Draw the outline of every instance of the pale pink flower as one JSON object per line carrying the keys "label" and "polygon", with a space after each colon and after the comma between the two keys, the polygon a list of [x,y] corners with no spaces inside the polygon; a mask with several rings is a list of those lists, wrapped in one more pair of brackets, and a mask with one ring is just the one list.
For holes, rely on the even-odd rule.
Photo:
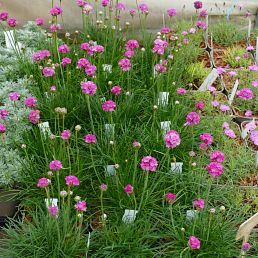
{"label": "pale pink flower", "polygon": [[207,26],[206,28],[206,24],[205,21],[199,20],[196,22],[196,27],[200,29],[206,30]]}
{"label": "pale pink flower", "polygon": [[221,75],[227,71],[225,69],[221,67],[217,67],[217,71],[218,75]]}
{"label": "pale pink flower", "polygon": [[211,100],[211,105],[214,107],[218,107],[220,103],[216,100],[212,101]]}
{"label": "pale pink flower", "polygon": [[225,129],[229,129],[229,124],[226,122],[224,122],[222,126],[224,130]]}
{"label": "pale pink flower", "polygon": [[162,27],[164,28],[161,28],[160,32],[163,34],[167,34],[171,32],[170,28],[166,27]]}
{"label": "pale pink flower", "polygon": [[132,10],[129,10],[130,15],[133,17],[136,13],[137,11],[134,9],[130,9]]}
{"label": "pale pink flower", "polygon": [[232,77],[237,76],[237,73],[235,71],[231,71],[227,74]]}
{"label": "pale pink flower", "polygon": [[108,185],[103,183],[100,185],[101,192],[102,191],[107,191],[108,187]]}
{"label": "pale pink flower", "polygon": [[4,109],[0,109],[0,118],[4,120],[9,116],[9,112],[8,111]]}
{"label": "pale pink flower", "polygon": [[166,145],[167,148],[172,149],[178,146],[179,146],[181,141],[180,136],[178,132],[174,130],[173,130],[169,131],[169,132],[165,134],[164,138]]}
{"label": "pale pink flower", "polygon": [[155,71],[156,71],[160,74],[164,73],[165,75],[166,71],[166,67],[161,64],[156,64],[154,67]]}
{"label": "pale pink flower", "polygon": [[213,151],[210,155],[210,159],[214,162],[220,163],[224,161],[225,160],[225,156],[223,152],[219,151],[215,150],[217,151]]}
{"label": "pale pink flower", "polygon": [[63,167],[62,163],[58,160],[54,160],[49,163],[49,168],[50,170],[54,170],[57,171],[62,169]]}
{"label": "pale pink flower", "polygon": [[254,65],[256,64],[249,66],[249,70],[252,71],[253,71],[257,72],[258,70],[258,65]]}
{"label": "pale pink flower", "polygon": [[41,178],[38,180],[37,187],[41,188],[45,188],[46,187],[51,183],[49,179],[45,178]]}
{"label": "pale pink flower", "polygon": [[142,170],[146,171],[150,171],[155,172],[157,168],[158,164],[157,160],[154,157],[150,156],[146,156],[142,158],[140,166],[141,166]]}
{"label": "pale pink flower", "polygon": [[230,107],[226,105],[222,104],[221,103],[220,109],[223,113],[224,112],[230,111]]}
{"label": "pale pink flower", "polygon": [[70,52],[70,49],[68,45],[64,44],[62,46],[61,44],[58,48],[58,52],[64,54]]}
{"label": "pale pink flower", "polygon": [[128,40],[125,47],[127,51],[128,50],[132,50],[132,51],[138,48],[139,48],[139,44],[137,40],[135,40],[131,39],[133,40]]}
{"label": "pale pink flower", "polygon": [[251,89],[247,88],[243,88],[243,89],[237,91],[236,93],[237,97],[238,97],[243,100],[251,100],[253,97],[253,93]]}
{"label": "pale pink flower", "polygon": [[96,142],[97,140],[95,135],[92,134],[88,134],[84,136],[84,141],[89,144],[97,143]]}
{"label": "pale pink flower", "polygon": [[55,91],[56,93],[56,85],[55,87],[54,85],[50,87],[50,91],[54,93]]}
{"label": "pale pink flower", "polygon": [[174,202],[176,198],[176,194],[174,194],[170,192],[168,192],[165,196],[166,201],[170,203],[173,203]]}
{"label": "pale pink flower", "polygon": [[134,140],[133,143],[133,147],[137,149],[139,149],[141,146],[140,142],[139,142],[136,140]]}
{"label": "pale pink flower", "polygon": [[255,130],[257,126],[255,121],[250,121],[252,122],[247,123],[245,127],[247,129],[250,131],[251,131]]}
{"label": "pale pink flower", "polygon": [[116,103],[114,101],[110,100],[106,101],[102,104],[102,109],[106,112],[110,112],[114,111],[116,107]]}
{"label": "pale pink flower", "polygon": [[256,130],[257,131],[252,131],[250,134],[250,138],[254,145],[258,146],[258,131]]}
{"label": "pale pink flower", "polygon": [[95,65],[89,64],[85,69],[85,74],[86,72],[87,76],[92,77],[95,75],[97,68]]}
{"label": "pale pink flower", "polygon": [[202,199],[197,199],[193,201],[193,206],[198,209],[204,209],[205,201]]}
{"label": "pale pink flower", "polygon": [[214,162],[210,162],[212,163],[208,164],[207,169],[208,173],[213,177],[217,177],[221,175],[223,172],[224,167],[220,163]]}
{"label": "pale pink flower", "polygon": [[224,130],[225,135],[229,137],[230,138],[236,138],[236,136],[233,130],[228,128],[229,129]]}
{"label": "pale pink flower", "polygon": [[249,46],[245,49],[248,51],[254,51],[254,47],[250,45],[251,46]]}
{"label": "pale pink flower", "polygon": [[134,55],[134,51],[130,50],[129,50],[125,52],[124,55],[126,57],[129,59],[131,59]]}
{"label": "pale pink flower", "polygon": [[65,180],[67,185],[72,186],[78,186],[80,183],[79,179],[75,176],[71,175],[67,176],[66,175]]}
{"label": "pale pink flower", "polygon": [[254,87],[258,87],[258,80],[254,80],[256,81],[252,81],[252,86]]}
{"label": "pale pink flower", "polygon": [[84,201],[80,201],[74,205],[75,209],[80,212],[85,212],[87,209],[87,203]]}
{"label": "pale pink flower", "polygon": [[61,63],[64,67],[68,65],[69,63],[70,65],[72,60],[70,58],[66,57],[62,59]]}
{"label": "pale pink flower", "polygon": [[120,2],[118,2],[116,6],[116,8],[120,11],[126,10],[125,9],[125,4]]}
{"label": "pale pink flower", "polygon": [[196,31],[196,29],[194,28],[190,28],[189,31],[189,33],[194,34]]}
{"label": "pale pink flower", "polygon": [[201,10],[199,16],[202,17],[207,17],[208,15],[208,14],[207,10]]}
{"label": "pale pink flower", "polygon": [[196,249],[200,249],[200,240],[194,236],[190,236],[189,241],[188,239],[188,243],[189,247],[193,250]]}
{"label": "pale pink flower", "polygon": [[248,252],[249,251],[251,247],[250,243],[246,242],[247,243],[243,243],[242,248],[242,249],[244,252]]}
{"label": "pale pink flower", "polygon": [[177,92],[179,95],[183,95],[187,93],[187,90],[183,88],[179,88],[178,87]]}
{"label": "pale pink flower", "polygon": [[95,83],[91,81],[86,81],[88,82],[82,82],[81,84],[81,88],[83,93],[91,96],[95,95],[97,88],[96,84]]}
{"label": "pale pink flower", "polygon": [[51,67],[47,67],[43,68],[42,72],[45,77],[51,77],[55,75],[55,70]]}
{"label": "pale pink flower", "polygon": [[89,64],[90,66],[90,61],[89,63],[88,59],[84,58],[82,58],[78,60],[77,65],[78,68],[84,68],[85,69]]}
{"label": "pale pink flower", "polygon": [[87,3],[83,0],[76,0],[76,2],[79,7],[82,7]]}
{"label": "pale pink flower", "polygon": [[144,4],[140,4],[138,7],[141,13],[146,14],[148,14],[149,10],[149,8],[147,4],[143,3]]}
{"label": "pale pink flower", "polygon": [[120,95],[122,90],[121,89],[119,86],[113,86],[111,90],[111,94],[112,93],[117,96]]}
{"label": "pale pink flower", "polygon": [[64,130],[61,134],[61,138],[64,140],[68,140],[71,136],[71,132],[68,130]]}
{"label": "pale pink flower", "polygon": [[251,110],[248,110],[244,113],[245,117],[252,117],[253,113]]}
{"label": "pale pink flower", "polygon": [[208,149],[208,145],[205,143],[201,143],[199,146],[200,150],[205,151]]}
{"label": "pale pink flower", "polygon": [[29,113],[29,120],[33,125],[34,123],[34,125],[38,123],[40,119],[40,111],[38,110],[31,110]]}
{"label": "pale pink flower", "polygon": [[50,31],[53,33],[55,33],[62,29],[61,25],[59,24],[51,24],[50,27]]}
{"label": "pale pink flower", "polygon": [[209,92],[215,94],[216,92],[216,88],[212,86],[209,86],[208,88]]}
{"label": "pale pink flower", "polygon": [[131,184],[127,184],[124,188],[124,192],[128,194],[129,195],[133,193],[133,189],[134,189],[132,185]]}

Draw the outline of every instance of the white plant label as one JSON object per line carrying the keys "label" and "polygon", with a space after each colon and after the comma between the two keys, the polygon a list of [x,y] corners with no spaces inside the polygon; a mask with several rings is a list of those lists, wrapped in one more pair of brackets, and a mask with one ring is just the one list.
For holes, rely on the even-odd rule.
{"label": "white plant label", "polygon": [[165,134],[170,131],[170,129],[171,121],[164,121],[160,123],[161,125],[161,130],[163,130],[164,134]]}
{"label": "white plant label", "polygon": [[104,72],[111,73],[112,73],[112,65],[108,64],[103,64],[102,67]]}
{"label": "white plant label", "polygon": [[232,91],[230,95],[228,103],[230,104],[228,105],[232,105],[233,101],[239,85],[239,80],[237,79],[235,83]]}
{"label": "white plant label", "polygon": [[183,162],[175,162],[171,163],[171,172],[175,173],[176,174],[182,174],[182,172]]}
{"label": "white plant label", "polygon": [[44,123],[39,123],[38,126],[40,130],[40,131],[44,136],[45,139],[52,134],[50,129],[49,122],[42,122]]}
{"label": "white plant label", "polygon": [[213,68],[211,72],[204,81],[198,90],[202,92],[207,91],[208,87],[212,85],[217,78],[218,76],[217,69],[215,68]]}
{"label": "white plant label", "polygon": [[195,218],[197,214],[196,210],[187,210],[186,213],[186,218],[187,220],[191,220]]}
{"label": "white plant label", "polygon": [[107,98],[103,97],[99,99],[101,103],[103,103],[107,100],[105,99]]}
{"label": "white plant label", "polygon": [[4,32],[6,47],[8,49],[14,49],[15,47],[15,43],[14,34],[13,30],[9,31]]}
{"label": "white plant label", "polygon": [[114,166],[115,165],[107,165],[105,168],[106,175],[110,176],[114,176],[116,174],[116,170]]}
{"label": "white plant label", "polygon": [[45,201],[46,207],[49,208],[50,206],[54,206],[58,207],[58,199],[56,198],[52,198],[48,199],[46,198],[44,199]]}
{"label": "white plant label", "polygon": [[249,19],[248,30],[248,40],[250,38],[251,34],[251,30],[252,24],[251,19]]}
{"label": "white plant label", "polygon": [[125,209],[124,215],[123,215],[122,219],[124,223],[129,224],[133,222],[134,222],[135,219],[138,212],[137,210],[133,210]]}
{"label": "white plant label", "polygon": [[169,92],[159,92],[158,105],[161,106],[161,105],[166,106],[168,104]]}
{"label": "white plant label", "polygon": [[246,128],[242,130],[241,134],[241,138],[244,139],[247,137],[249,130]]}
{"label": "white plant label", "polygon": [[105,124],[105,133],[107,138],[112,138],[114,136],[115,130],[115,124]]}

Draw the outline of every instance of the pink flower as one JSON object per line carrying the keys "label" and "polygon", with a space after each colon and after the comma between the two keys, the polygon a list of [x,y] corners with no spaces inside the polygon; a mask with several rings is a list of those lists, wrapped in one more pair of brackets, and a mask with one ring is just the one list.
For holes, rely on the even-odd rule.
{"label": "pink flower", "polygon": [[218,107],[220,103],[216,100],[212,101],[211,100],[211,105],[214,107]]}
{"label": "pink flower", "polygon": [[9,16],[8,12],[4,11],[5,12],[1,12],[0,15],[0,21],[6,21],[8,18],[8,14]]}
{"label": "pink flower", "polygon": [[66,175],[65,180],[67,185],[72,186],[78,186],[80,183],[79,179],[75,176],[71,175],[67,176]]}
{"label": "pink flower", "polygon": [[171,8],[167,10],[167,15],[170,17],[176,16],[177,14],[177,12],[175,8]]}
{"label": "pink flower", "polygon": [[56,85],[55,87],[54,85],[50,87],[50,91],[52,92],[56,92]]}
{"label": "pink flower", "polygon": [[163,34],[167,34],[171,32],[170,28],[166,27],[162,27],[164,28],[161,28],[160,32]]}
{"label": "pink flower", "polygon": [[2,134],[6,132],[6,126],[4,124],[0,123],[0,133],[2,133]]}
{"label": "pink flower", "polygon": [[90,15],[93,11],[93,6],[89,4],[85,4],[84,8],[83,9],[83,13],[87,15]]}
{"label": "pink flower", "polygon": [[12,101],[18,101],[20,97],[20,94],[17,92],[11,92],[9,95],[9,99]]}
{"label": "pink flower", "polygon": [[101,5],[102,3],[103,8],[104,7],[108,6],[109,2],[109,0],[102,0]]}
{"label": "pink flower", "polygon": [[222,104],[221,103],[220,109],[222,112],[226,112],[230,110],[230,107],[226,105]]}
{"label": "pink flower", "polygon": [[249,66],[249,70],[252,71],[256,71],[254,72],[258,71],[258,65],[257,65],[253,64],[255,65]]}
{"label": "pink flower", "polygon": [[134,140],[133,143],[133,147],[137,149],[139,149],[141,146],[140,142],[139,142],[136,140]]}
{"label": "pink flower", "polygon": [[15,27],[17,24],[17,20],[14,18],[12,18],[8,20],[7,23],[10,27]]}
{"label": "pink flower", "polygon": [[77,65],[78,68],[84,68],[85,69],[89,64],[90,66],[90,63],[86,58],[82,58],[78,60]]}
{"label": "pink flower", "polygon": [[139,48],[139,44],[137,40],[128,40],[125,47],[127,51],[128,50],[132,50],[132,51],[138,48]]}
{"label": "pink flower", "polygon": [[200,240],[194,236],[190,236],[188,243],[189,247],[193,250],[194,249],[200,249]]}
{"label": "pink flower", "polygon": [[223,172],[224,167],[219,163],[215,162],[211,162],[207,167],[207,170],[209,174],[213,177],[217,177],[221,175]]}
{"label": "pink flower", "polygon": [[62,28],[60,24],[51,24],[50,26],[50,30],[52,33],[56,33],[58,31],[62,29],[60,28]]}
{"label": "pink flower", "polygon": [[207,27],[206,28],[206,23],[204,21],[200,20],[199,19],[196,23],[196,26],[197,28],[205,30]]}
{"label": "pink flower", "polygon": [[214,162],[220,163],[224,161],[225,159],[224,153],[220,151],[213,151],[210,155],[210,159]]}
{"label": "pink flower", "polygon": [[258,131],[252,131],[250,134],[250,138],[254,145],[258,146]]}
{"label": "pink flower", "polygon": [[43,50],[38,52],[37,52],[32,55],[32,59],[35,61],[40,61],[46,58],[46,57],[50,57],[50,52],[47,50]]}
{"label": "pink flower", "polygon": [[237,73],[233,71],[231,71],[227,74],[232,77],[233,77],[237,75]]}
{"label": "pink flower", "polygon": [[197,102],[195,106],[197,109],[202,110],[204,109],[205,105],[205,103],[201,101],[199,102]]}
{"label": "pink flower", "polygon": [[58,212],[58,207],[56,206],[51,206],[47,208],[49,209],[48,210],[50,214],[54,217],[56,217]]}
{"label": "pink flower", "polygon": [[205,201],[202,199],[197,199],[193,201],[193,206],[198,209],[204,209]]}
{"label": "pink flower", "polygon": [[183,88],[179,88],[178,87],[177,92],[179,95],[183,95],[187,93],[187,90]]}
{"label": "pink flower", "polygon": [[189,40],[186,38],[183,39],[183,44],[186,45],[188,45],[189,44]]}
{"label": "pink flower", "polygon": [[44,25],[45,21],[43,18],[37,18],[36,17],[35,22],[37,26],[41,26]]}
{"label": "pink flower", "polygon": [[163,55],[165,51],[165,49],[168,45],[168,42],[164,40],[158,39],[157,38],[154,42],[154,48],[152,50],[153,53],[156,53],[160,55]]}
{"label": "pink flower", "polygon": [[115,95],[120,95],[122,90],[121,89],[119,86],[113,86],[111,90],[111,94],[112,93]]}
{"label": "pink flower", "polygon": [[156,71],[160,74],[164,73],[165,75],[166,71],[166,67],[161,64],[156,64],[154,67],[155,71]]}
{"label": "pink flower", "polygon": [[124,71],[129,71],[131,68],[131,63],[129,59],[125,58],[123,59],[121,59],[118,64],[119,64],[120,68]]}
{"label": "pink flower", "polygon": [[97,143],[96,142],[97,140],[95,135],[92,134],[88,134],[84,136],[84,141],[89,144]]}
{"label": "pink flower", "polygon": [[154,157],[150,156],[146,156],[142,158],[140,166],[141,166],[142,170],[146,171],[150,171],[155,172],[157,168],[158,164],[157,160]]}
{"label": "pink flower", "polygon": [[226,122],[224,122],[222,126],[224,130],[225,129],[229,129],[229,124]]}
{"label": "pink flower", "polygon": [[82,7],[87,3],[83,0],[77,0],[76,2],[79,7]]}
{"label": "pink flower", "polygon": [[248,242],[244,243],[243,242],[242,249],[244,252],[248,252],[250,250],[251,246]]}
{"label": "pink flower", "polygon": [[141,13],[146,14],[148,14],[149,10],[149,8],[147,4],[143,3],[144,4],[140,4],[138,7]]}
{"label": "pink flower", "polygon": [[114,101],[110,100],[106,101],[102,104],[102,109],[106,112],[110,112],[114,111],[116,107],[116,103]]}
{"label": "pink flower", "polygon": [[36,107],[37,101],[37,99],[33,97],[29,97],[25,99],[24,103],[26,107]]}
{"label": "pink flower", "polygon": [[216,88],[212,86],[209,86],[208,88],[209,92],[215,94],[216,92]]}
{"label": "pink flower", "polygon": [[136,14],[136,10],[135,9],[131,9],[130,11],[129,9],[129,12],[132,17]]}
{"label": "pink flower", "polygon": [[61,7],[57,5],[55,6],[54,7],[50,9],[50,13],[52,16],[56,16],[62,14],[63,11]]}
{"label": "pink flower", "polygon": [[51,67],[45,67],[42,71],[43,75],[46,77],[51,77],[55,75],[55,70]]}
{"label": "pink flower", "polygon": [[201,10],[199,16],[202,17],[207,17],[208,15],[208,14],[207,10]]}
{"label": "pink flower", "polygon": [[251,117],[253,114],[254,113],[250,110],[248,110],[244,113],[245,117]]}
{"label": "pink flower", "polygon": [[133,193],[133,189],[134,189],[132,185],[130,184],[126,185],[124,188],[124,192],[128,194],[129,195]]}
{"label": "pink flower", "polygon": [[205,134],[200,135],[200,137],[199,137],[201,141],[202,141],[207,145],[211,145],[213,141],[213,139],[212,135],[208,133],[203,133]]}
{"label": "pink flower", "polygon": [[187,116],[186,119],[187,123],[186,121],[185,125],[192,125],[190,126],[196,125],[200,123],[200,117],[198,113],[194,112],[190,112]]}
{"label": "pink flower", "polygon": [[64,54],[70,52],[70,48],[65,44],[62,45],[58,47],[58,52]]}
{"label": "pink flower", "polygon": [[225,135],[229,137],[230,138],[236,138],[236,136],[233,130],[228,128],[229,129],[227,129],[224,131]]}
{"label": "pink flower", "polygon": [[102,183],[100,186],[101,191],[107,191],[108,187],[107,184]]}
{"label": "pink flower", "polygon": [[249,46],[245,49],[248,51],[254,51],[254,47],[253,46]]}
{"label": "pink flower", "polygon": [[83,42],[80,46],[81,50],[88,51],[90,47],[90,44],[86,42],[84,44]]}
{"label": "pink flower", "polygon": [[253,93],[251,89],[247,88],[243,88],[243,89],[237,91],[236,95],[238,95],[236,96],[243,100],[251,100],[253,97]]}
{"label": "pink flower", "polygon": [[63,167],[62,163],[58,160],[54,160],[50,162],[49,167],[50,170],[53,170],[57,171],[62,169]]}
{"label": "pink flower", "polygon": [[129,59],[131,59],[134,55],[134,51],[129,50],[125,52],[124,55],[126,57]]}
{"label": "pink flower", "polygon": [[195,9],[201,9],[203,5],[201,1],[195,1],[194,4]]}
{"label": "pink flower", "polygon": [[34,125],[38,123],[40,119],[40,111],[38,110],[31,110],[29,114],[29,120],[33,125],[34,123]]}
{"label": "pink flower", "polygon": [[121,2],[117,3],[116,8],[120,11],[126,10],[125,9],[125,4],[123,3],[119,3]]}
{"label": "pink flower", "polygon": [[78,203],[74,205],[75,209],[79,211],[80,212],[85,212],[87,209],[87,203],[84,201],[79,201]]}
{"label": "pink flower", "polygon": [[245,127],[247,129],[250,131],[251,131],[255,130],[257,126],[256,127],[256,122],[254,121],[250,121],[252,122],[247,123]]}
{"label": "pink flower", "polygon": [[201,143],[199,146],[200,150],[205,151],[208,149],[208,145],[205,143]]}
{"label": "pink flower", "polygon": [[189,33],[194,34],[196,32],[195,28],[190,28],[189,31]]}
{"label": "pink flower", "polygon": [[61,134],[61,138],[64,140],[68,140],[71,136],[71,132],[68,130],[64,130]]}
{"label": "pink flower", "polygon": [[70,65],[72,60],[70,58],[66,57],[64,58],[63,58],[61,63],[64,67],[68,65],[69,63]]}
{"label": "pink flower", "polygon": [[45,178],[41,178],[38,180],[37,187],[41,188],[45,188],[46,187],[51,183],[49,179]]}
{"label": "pink flower", "polygon": [[218,75],[220,75],[226,72],[226,70],[225,69],[221,67],[217,67],[217,71]]}
{"label": "pink flower", "polygon": [[3,109],[1,110],[0,111],[0,118],[4,120],[5,120],[8,115],[9,117],[9,112],[7,110]]}
{"label": "pink flower", "polygon": [[95,95],[97,88],[96,84],[91,81],[86,81],[88,82],[82,82],[81,85],[82,92],[85,94],[87,94],[91,96]]}
{"label": "pink flower", "polygon": [[178,132],[174,130],[172,130],[167,133],[166,134],[164,138],[166,145],[166,147],[172,149],[178,146],[179,146],[181,141],[180,136]]}
{"label": "pink flower", "polygon": [[95,65],[89,64],[85,69],[85,74],[86,72],[87,76],[92,77],[95,75],[97,68]]}
{"label": "pink flower", "polygon": [[254,87],[258,87],[258,80],[254,80],[256,81],[252,81],[252,86]]}
{"label": "pink flower", "polygon": [[170,192],[168,192],[165,196],[166,201],[168,201],[170,203],[174,202],[176,198],[176,194],[174,194]]}

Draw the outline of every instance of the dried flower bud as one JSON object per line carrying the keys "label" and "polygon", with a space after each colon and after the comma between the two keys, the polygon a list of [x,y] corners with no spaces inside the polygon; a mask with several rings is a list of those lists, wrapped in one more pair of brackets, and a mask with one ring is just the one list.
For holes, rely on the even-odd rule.
{"label": "dried flower bud", "polygon": [[60,192],[60,196],[63,198],[67,196],[68,195],[67,191],[63,190],[61,191]]}
{"label": "dried flower bud", "polygon": [[27,145],[26,147],[26,144],[22,144],[21,147],[22,149],[26,149]]}
{"label": "dried flower bud", "polygon": [[220,209],[221,212],[225,212],[226,209],[225,206],[221,206]]}
{"label": "dried flower bud", "polygon": [[79,196],[75,196],[74,200],[77,202],[79,202],[81,199],[81,197]]}
{"label": "dried flower bud", "polygon": [[210,213],[214,214],[216,211],[216,209],[215,208],[211,208],[210,211]]}
{"label": "dried flower bud", "polygon": [[192,164],[193,167],[196,167],[197,164],[194,162]]}
{"label": "dried flower bud", "polygon": [[80,125],[76,125],[75,127],[75,131],[77,131],[77,132],[81,130],[81,126]]}
{"label": "dried flower bud", "polygon": [[115,164],[114,167],[116,169],[120,168],[119,167],[119,164]]}
{"label": "dried flower bud", "polygon": [[53,172],[52,171],[48,171],[47,175],[50,177],[54,176],[53,175]]}

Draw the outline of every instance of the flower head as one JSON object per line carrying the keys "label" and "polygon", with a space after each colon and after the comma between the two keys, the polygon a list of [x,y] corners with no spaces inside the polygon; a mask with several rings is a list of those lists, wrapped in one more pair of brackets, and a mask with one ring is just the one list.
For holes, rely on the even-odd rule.
{"label": "flower head", "polygon": [[102,104],[102,109],[106,112],[110,112],[114,111],[116,107],[116,103],[114,101],[110,100],[106,101]]}
{"label": "flower head", "polygon": [[200,209],[204,209],[205,201],[202,199],[197,199],[193,201],[193,206],[196,208]]}
{"label": "flower head", "polygon": [[62,169],[63,167],[62,163],[58,160],[54,160],[50,162],[49,167],[50,170],[53,170],[57,171]]}
{"label": "flower head", "polygon": [[177,12],[175,8],[171,8],[167,10],[167,15],[170,17],[176,16],[177,14]]}
{"label": "flower head", "polygon": [[247,88],[243,88],[243,89],[237,91],[236,93],[237,97],[238,97],[243,100],[251,100],[253,97],[253,93],[251,89]]}
{"label": "flower head", "polygon": [[34,97],[29,97],[25,99],[24,103],[26,107],[36,107],[37,101],[38,100]]}
{"label": "flower head", "polygon": [[118,64],[119,64],[120,68],[124,71],[129,71],[131,68],[131,63],[130,59],[124,58],[125,59],[121,59]]}
{"label": "flower head", "polygon": [[91,96],[95,95],[97,88],[96,84],[95,83],[91,81],[86,81],[88,82],[82,82],[81,84],[81,88],[83,93]]}
{"label": "flower head", "polygon": [[57,5],[55,6],[54,7],[50,9],[50,13],[52,16],[56,16],[62,14],[63,11],[61,7]]}
{"label": "flower head", "polygon": [[191,112],[187,115],[186,120],[187,121],[185,125],[196,125],[200,123],[200,117],[198,113],[194,112]]}
{"label": "flower head", "polygon": [[120,95],[122,90],[121,89],[119,86],[113,86],[111,90],[111,94],[112,93],[117,96]]}
{"label": "flower head", "polygon": [[70,130],[64,130],[61,134],[61,138],[64,140],[68,140],[71,136],[71,134]]}
{"label": "flower head", "polygon": [[176,197],[176,194],[174,194],[170,192],[169,192],[165,194],[165,198],[167,202],[171,203],[175,201]]}
{"label": "flower head", "polygon": [[8,18],[8,14],[9,16],[8,12],[4,11],[5,12],[1,12],[0,15],[0,21],[6,21]]}
{"label": "flower head", "polygon": [[9,99],[12,101],[18,101],[20,97],[20,94],[17,92],[11,92],[9,95]]}
{"label": "flower head", "polygon": [[229,128],[224,130],[225,135],[229,137],[230,138],[236,138],[236,136],[233,130]]}
{"label": "flower head", "polygon": [[54,217],[56,217],[58,212],[58,207],[56,206],[49,206],[48,209],[49,213]]}
{"label": "flower head", "polygon": [[212,144],[213,140],[213,136],[212,135],[208,133],[203,133],[205,134],[200,135],[200,140],[204,142],[205,144],[210,145]]}
{"label": "flower head", "polygon": [[172,149],[178,146],[179,146],[181,141],[180,136],[178,132],[174,130],[172,130],[167,133],[166,134],[164,138],[166,145],[166,147]]}
{"label": "flower head", "polygon": [[48,186],[51,182],[49,179],[45,178],[41,178],[38,180],[37,187],[42,188],[44,188]]}
{"label": "flower head", "polygon": [[8,111],[4,109],[0,109],[0,119],[1,119],[5,120],[6,118],[9,114],[9,112]]}
{"label": "flower head", "polygon": [[43,18],[37,18],[36,17],[35,22],[37,26],[41,26],[44,25],[45,21]]}
{"label": "flower head", "polygon": [[67,176],[66,175],[65,180],[67,185],[72,186],[78,186],[80,183],[79,179],[75,176],[71,175]]}
{"label": "flower head", "polygon": [[191,249],[200,249],[200,240],[194,236],[190,236],[188,243],[188,244]]}
{"label": "flower head", "polygon": [[11,27],[15,27],[17,24],[17,20],[14,18],[9,19],[7,20],[7,24]]}
{"label": "flower head", "polygon": [[51,67],[47,67],[43,68],[42,72],[45,77],[51,77],[55,75],[55,70]]}
{"label": "flower head", "polygon": [[244,243],[243,242],[242,249],[244,252],[248,252],[250,250],[251,246],[248,242]]}
{"label": "flower head", "polygon": [[95,135],[92,134],[88,134],[84,136],[84,141],[89,144],[97,143],[96,142],[97,140]]}
{"label": "flower head", "polygon": [[209,174],[213,177],[217,177],[221,175],[223,172],[224,167],[219,163],[215,162],[211,162],[207,167],[207,170]]}
{"label": "flower head", "polygon": [[157,168],[158,164],[157,160],[154,157],[150,156],[146,156],[142,158],[140,166],[141,166],[142,170],[146,171],[150,171],[155,172]]}
{"label": "flower head", "polygon": [[127,184],[124,188],[124,192],[130,195],[131,194],[133,193],[133,189],[134,189],[132,185],[131,184]]}
{"label": "flower head", "polygon": [[147,4],[143,3],[144,4],[140,4],[138,7],[141,13],[146,14],[148,14],[149,10],[149,8]]}
{"label": "flower head", "polygon": [[219,151],[215,150],[217,151],[213,151],[210,155],[210,159],[214,162],[216,162],[220,163],[224,161],[225,160],[225,156],[223,152]]}
{"label": "flower head", "polygon": [[87,209],[87,203],[84,201],[80,201],[74,205],[75,209],[80,212],[85,212]]}
{"label": "flower head", "polygon": [[71,64],[72,60],[70,58],[66,57],[64,57],[61,62],[62,66],[64,66],[64,67],[70,64]]}
{"label": "flower head", "polygon": [[29,120],[33,125],[34,123],[34,125],[38,123],[40,119],[40,111],[38,110],[31,110],[29,113]]}
{"label": "flower head", "polygon": [[101,191],[107,191],[108,187],[107,184],[102,183],[100,186]]}

